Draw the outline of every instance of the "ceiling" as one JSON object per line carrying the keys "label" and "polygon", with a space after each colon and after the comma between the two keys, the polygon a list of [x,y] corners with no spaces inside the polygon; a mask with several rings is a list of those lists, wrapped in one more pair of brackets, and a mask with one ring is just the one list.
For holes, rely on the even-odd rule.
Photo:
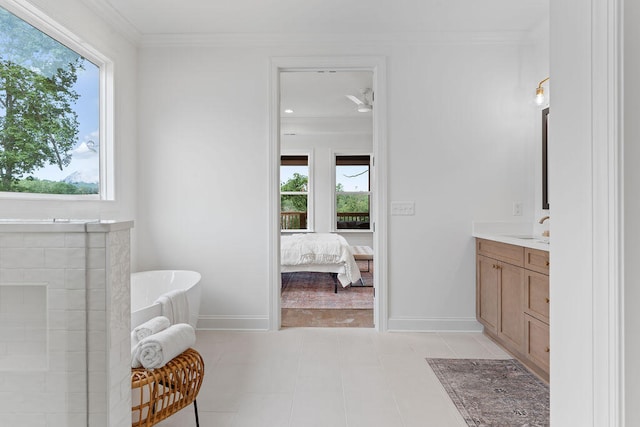
{"label": "ceiling", "polygon": [[[371,112],[361,113],[356,110],[356,104],[345,96],[352,95],[362,99],[361,90],[372,88],[373,73],[369,71],[327,71],[318,72],[314,71],[306,72],[281,72],[281,113],[282,117],[315,118],[340,117],[371,117]],[[284,110],[289,108],[294,112],[288,115]]]}
{"label": "ceiling", "polygon": [[[355,103],[345,96],[352,95],[362,99],[361,91],[368,88],[372,88],[373,80],[373,71],[339,71],[325,70],[323,71],[309,71],[281,72],[280,77],[280,98],[281,132],[289,135],[338,133],[343,134],[370,134],[372,130],[372,112],[358,113]],[[285,109],[292,109],[293,113],[286,113]]]}
{"label": "ceiling", "polygon": [[531,30],[541,18],[548,13],[549,0],[305,0],[82,0],[108,19],[118,19],[134,33],[140,36],[167,34],[371,34],[432,32],[519,32]]}

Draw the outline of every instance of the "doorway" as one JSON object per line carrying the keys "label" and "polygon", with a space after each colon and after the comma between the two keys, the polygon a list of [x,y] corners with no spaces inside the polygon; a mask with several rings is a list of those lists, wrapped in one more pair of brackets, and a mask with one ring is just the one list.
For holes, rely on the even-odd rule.
{"label": "doorway", "polygon": [[[272,330],[284,326],[350,326],[361,321],[348,314],[346,310],[362,308],[363,298],[357,297],[368,292],[371,298],[369,316],[361,326],[386,330],[386,244],[386,184],[385,141],[381,136],[385,127],[385,89],[380,82],[384,81],[385,63],[383,58],[295,58],[272,60],[271,169],[271,246],[270,257],[271,285],[270,317]],[[352,248],[369,248],[373,255],[356,261],[358,274],[348,286],[334,286],[336,279],[326,272],[296,272],[281,264],[281,236],[340,236]],[[293,283],[313,290],[318,301],[318,286],[333,290],[328,303],[345,310],[334,325],[318,324],[312,318],[307,325],[304,318],[298,318],[293,325],[286,312],[292,299],[286,297]],[[345,184],[345,180],[358,180],[357,184]],[[356,200],[362,202],[354,208]],[[350,300],[356,305],[350,308]]]}

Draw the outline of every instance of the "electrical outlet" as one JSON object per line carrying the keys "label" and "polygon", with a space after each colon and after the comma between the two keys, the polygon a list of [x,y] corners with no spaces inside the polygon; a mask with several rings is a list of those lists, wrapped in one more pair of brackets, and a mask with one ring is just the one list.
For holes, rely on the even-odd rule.
{"label": "electrical outlet", "polygon": [[522,216],[523,212],[522,214],[523,209],[522,202],[514,202],[513,205],[513,216]]}
{"label": "electrical outlet", "polygon": [[391,202],[391,215],[397,215],[406,216],[415,215],[415,202],[410,201],[408,202]]}

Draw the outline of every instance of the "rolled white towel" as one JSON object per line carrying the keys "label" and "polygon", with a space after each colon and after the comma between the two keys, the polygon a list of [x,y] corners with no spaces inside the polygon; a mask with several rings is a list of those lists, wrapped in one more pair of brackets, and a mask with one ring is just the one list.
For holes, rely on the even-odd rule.
{"label": "rolled white towel", "polygon": [[145,369],[154,369],[162,367],[172,359],[194,345],[196,340],[195,332],[192,326],[188,324],[183,323],[173,325],[155,334],[145,338],[137,344],[132,360],[132,367],[139,362]]}
{"label": "rolled white towel", "polygon": [[168,328],[171,324],[168,318],[164,316],[158,316],[153,318],[134,328],[133,333],[132,339],[135,340],[135,344],[147,337]]}

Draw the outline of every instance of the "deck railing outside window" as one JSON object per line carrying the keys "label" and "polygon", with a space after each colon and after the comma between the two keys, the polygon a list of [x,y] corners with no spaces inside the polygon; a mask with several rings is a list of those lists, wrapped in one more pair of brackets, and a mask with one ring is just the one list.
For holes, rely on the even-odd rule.
{"label": "deck railing outside window", "polygon": [[338,212],[337,215],[337,229],[370,229],[370,220],[368,212],[357,213],[345,212]]}
{"label": "deck railing outside window", "polygon": [[282,230],[297,230],[301,229],[303,230],[307,228],[307,212],[281,212],[281,217],[280,224]]}

